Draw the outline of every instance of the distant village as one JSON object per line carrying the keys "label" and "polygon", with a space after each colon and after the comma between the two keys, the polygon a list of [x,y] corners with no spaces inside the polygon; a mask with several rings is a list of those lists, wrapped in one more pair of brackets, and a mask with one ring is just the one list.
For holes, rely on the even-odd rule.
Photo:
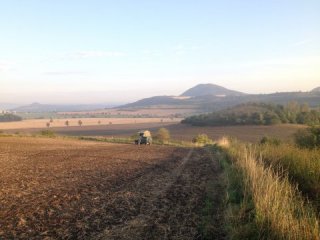
{"label": "distant village", "polygon": [[16,114],[16,111],[5,110],[1,110],[0,108],[0,114]]}

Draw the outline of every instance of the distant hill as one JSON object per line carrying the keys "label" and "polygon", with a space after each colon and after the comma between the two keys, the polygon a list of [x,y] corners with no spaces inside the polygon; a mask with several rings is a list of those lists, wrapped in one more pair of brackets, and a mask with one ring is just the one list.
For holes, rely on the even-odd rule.
{"label": "distant hill", "polygon": [[31,112],[35,113],[48,112],[59,112],[78,111],[87,111],[101,109],[105,108],[107,106],[104,104],[98,104],[78,105],[52,105],[48,104],[32,103],[32,104],[19,107],[11,109],[12,111],[21,112]]}
{"label": "distant hill", "polygon": [[214,95],[190,96],[181,96],[177,97],[173,96],[157,96],[149,98],[142,99],[138,101],[118,107],[119,109],[134,108],[136,109],[141,108],[152,108],[156,107],[160,108],[164,106],[174,108],[192,108],[197,110],[197,112],[212,112],[217,111],[238,105],[238,104],[252,102],[261,102],[277,104],[286,104],[290,101],[295,101],[300,104],[304,103],[308,103],[312,107],[319,107],[320,99],[320,92],[313,91],[315,92],[286,92],[267,94],[251,94],[227,95],[223,97]]}
{"label": "distant hill", "polygon": [[180,95],[181,96],[188,96],[192,97],[209,95],[218,96],[242,96],[246,94],[244,93],[232,90],[213,84],[199,84],[189,89]]}
{"label": "distant hill", "polygon": [[155,97],[146,98],[139,100],[133,103],[131,103],[121,106],[121,108],[127,108],[134,107],[132,108],[139,107],[144,107],[162,105],[173,105],[181,103],[179,99],[176,99],[172,96],[153,96]]}
{"label": "distant hill", "polygon": [[[162,108],[179,109],[195,109],[193,112],[202,113],[217,111],[235,106],[239,104],[251,102],[261,102],[286,105],[290,101],[295,101],[300,104],[307,103],[312,107],[319,107],[320,103],[320,92],[318,87],[309,92],[284,92],[268,94],[247,94],[229,89],[213,84],[200,84],[187,90],[179,96],[156,96],[142,99],[132,103],[116,107],[118,109],[125,109],[129,110],[134,109]],[[28,105],[14,108],[9,110],[20,112],[31,112],[35,113],[50,112],[92,111],[112,107],[114,106],[103,104],[71,105],[52,105],[46,104],[35,103]],[[184,116],[189,116],[187,112]]]}
{"label": "distant hill", "polygon": [[4,102],[0,102],[0,113],[2,109],[3,110],[7,110],[19,107],[20,106],[21,106],[20,104],[8,103]]}
{"label": "distant hill", "polygon": [[318,87],[313,89],[312,88],[311,92],[320,92],[320,87]]}

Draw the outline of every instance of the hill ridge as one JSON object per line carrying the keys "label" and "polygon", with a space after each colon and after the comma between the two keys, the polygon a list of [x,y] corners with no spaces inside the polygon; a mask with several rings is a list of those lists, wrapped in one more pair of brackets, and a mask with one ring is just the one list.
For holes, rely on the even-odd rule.
{"label": "hill ridge", "polygon": [[242,96],[247,94],[237,91],[228,89],[224,87],[215,84],[209,83],[205,83],[207,84],[199,84],[187,90],[180,95],[181,96],[188,96],[192,97],[209,95],[220,96]]}

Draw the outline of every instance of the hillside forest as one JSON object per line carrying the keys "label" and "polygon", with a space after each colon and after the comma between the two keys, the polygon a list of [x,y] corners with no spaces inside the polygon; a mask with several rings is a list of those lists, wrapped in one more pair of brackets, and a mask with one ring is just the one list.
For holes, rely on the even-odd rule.
{"label": "hillside forest", "polygon": [[310,108],[307,103],[300,104],[294,101],[290,101],[285,105],[266,103],[247,103],[238,105],[228,109],[215,112],[188,117],[181,122],[197,126],[209,126],[242,125],[270,125],[284,123],[316,125],[320,124],[320,108]]}

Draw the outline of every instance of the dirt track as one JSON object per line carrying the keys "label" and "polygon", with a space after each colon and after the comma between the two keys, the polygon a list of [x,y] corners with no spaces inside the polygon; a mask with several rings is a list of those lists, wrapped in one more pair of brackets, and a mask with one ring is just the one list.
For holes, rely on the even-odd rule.
{"label": "dirt track", "polygon": [[179,148],[159,146],[147,146],[121,145],[54,139],[17,138],[1,137],[0,145],[0,238],[35,239],[176,239],[200,239],[198,228],[200,221],[200,213],[204,203],[207,183],[215,178],[217,168],[203,150],[194,150]]}

